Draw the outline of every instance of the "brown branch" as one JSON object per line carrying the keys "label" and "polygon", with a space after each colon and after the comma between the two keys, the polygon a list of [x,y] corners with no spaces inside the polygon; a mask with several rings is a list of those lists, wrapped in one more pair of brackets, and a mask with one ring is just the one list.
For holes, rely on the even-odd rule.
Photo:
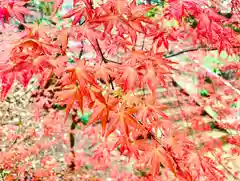
{"label": "brown branch", "polygon": [[208,48],[202,47],[199,47],[195,48],[191,48],[180,51],[179,52],[168,55],[164,55],[165,58],[169,58],[183,54],[189,52],[200,50],[202,49],[208,51],[214,51],[218,49],[216,48]]}
{"label": "brown branch", "polygon": [[[164,55],[165,58],[169,58],[180,55],[186,53],[199,50],[211,51],[215,51],[219,49],[215,47],[216,48],[202,47],[199,47],[195,48],[191,48],[179,51],[179,52],[167,55],[168,54]],[[235,49],[236,48],[240,48],[240,46],[235,46],[231,47]]]}
{"label": "brown branch", "polygon": [[75,156],[76,158],[74,147],[75,149],[75,134],[74,132],[77,125],[78,120],[77,115],[77,111],[76,109],[72,110],[74,111],[72,115],[72,122],[70,127],[71,131],[69,134],[70,144],[70,146],[72,157],[70,165],[67,166],[73,171],[74,169],[75,171]]}
{"label": "brown branch", "polygon": [[6,152],[10,151],[10,149],[11,149],[16,145],[24,142],[32,138],[32,136],[31,135],[27,135],[26,137],[19,141],[18,142],[19,138],[17,138],[12,142],[13,143],[9,145],[6,149],[7,151]]}
{"label": "brown branch", "polygon": [[100,45],[97,39],[96,38],[97,49],[99,52],[101,56],[102,60],[104,63],[108,63],[108,60],[105,58],[101,48],[100,49]]}
{"label": "brown branch", "polygon": [[94,9],[93,2],[94,1],[90,0],[90,3],[91,9]]}
{"label": "brown branch", "polygon": [[122,64],[119,62],[113,61],[106,58],[105,58],[101,48],[97,39],[96,40],[97,48],[101,56],[103,62],[106,63],[111,63]]}
{"label": "brown branch", "polygon": [[[100,53],[101,57],[103,62],[106,63],[113,62],[111,61],[105,58],[101,48],[97,39],[96,40],[97,48]],[[110,74],[109,77],[109,82],[112,88],[113,91],[114,89],[113,80],[114,80],[111,76]],[[116,62],[114,62],[114,63],[118,63]]]}
{"label": "brown branch", "polygon": [[[218,50],[218,48],[214,48],[202,47],[198,47],[196,48],[191,48],[183,50],[180,51],[172,54],[166,54],[165,53],[164,58],[171,58],[185,53],[201,50],[210,51],[214,51]],[[96,39],[97,46],[99,49],[99,51],[103,61],[106,63],[115,63],[120,65],[121,64],[123,63],[119,62],[118,62],[111,60],[105,58],[101,49],[100,48],[98,41]],[[235,46],[237,47],[232,47],[235,48],[240,48],[240,46]]]}

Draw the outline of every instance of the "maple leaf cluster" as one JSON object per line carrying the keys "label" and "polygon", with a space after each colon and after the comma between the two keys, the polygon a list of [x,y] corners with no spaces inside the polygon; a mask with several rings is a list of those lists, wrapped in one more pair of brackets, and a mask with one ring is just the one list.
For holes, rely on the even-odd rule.
{"label": "maple leaf cluster", "polygon": [[[28,24],[24,23],[24,15],[32,14],[24,5],[27,1],[9,1],[1,0],[0,5],[0,17],[3,24],[8,22],[10,17],[15,18],[23,24],[24,31],[18,32],[19,38],[1,60],[0,66],[1,88],[1,99],[4,100],[16,79],[26,87],[33,76],[37,76],[39,80],[39,89],[51,90],[53,95],[49,96],[48,109],[55,103],[65,107],[65,124],[67,124],[71,113],[78,110],[82,113],[91,112],[87,126],[100,122],[102,126],[102,135],[106,140],[112,135],[119,134],[113,148],[118,148],[122,154],[130,158],[137,158],[136,167],[148,168],[149,179],[163,179],[167,174],[174,179],[192,181],[197,180],[201,177],[205,180],[220,180],[225,178],[223,171],[218,169],[216,165],[209,157],[202,155],[193,141],[181,130],[175,126],[173,121],[163,112],[168,107],[160,102],[157,93],[159,87],[167,88],[169,79],[175,70],[179,62],[171,60],[170,50],[177,44],[180,48],[190,45],[203,48],[216,49],[220,52],[225,49],[231,55],[239,45],[238,34],[231,27],[226,26],[230,20],[218,13],[218,8],[212,8],[208,2],[191,0],[168,0],[162,8],[149,4],[137,5],[136,0],[129,1],[125,0],[109,0],[105,2],[95,3],[91,0],[74,0],[72,9],[57,20],[56,14],[61,8],[64,1],[58,0],[54,1],[53,13],[48,18],[48,22]],[[156,7],[160,11],[153,18],[147,16],[148,12]],[[194,27],[189,22],[189,18],[195,21]],[[143,38],[146,45],[141,45]],[[162,136],[157,136],[160,130]],[[178,42],[188,43],[182,45]],[[70,18],[72,23],[67,23]],[[150,134],[151,139],[147,139]]]}

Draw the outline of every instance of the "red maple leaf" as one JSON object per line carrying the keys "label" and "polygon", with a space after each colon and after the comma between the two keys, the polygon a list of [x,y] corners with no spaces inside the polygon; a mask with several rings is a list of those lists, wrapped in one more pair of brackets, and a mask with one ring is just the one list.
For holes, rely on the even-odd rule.
{"label": "red maple leaf", "polygon": [[174,164],[174,162],[171,157],[164,148],[160,146],[158,142],[154,141],[150,144],[140,144],[139,146],[140,149],[145,151],[141,156],[138,163],[142,163],[149,168],[153,176],[156,176],[158,173],[159,175],[160,164],[161,164],[166,168],[168,169],[175,174],[176,174],[176,170]]}
{"label": "red maple leaf", "polygon": [[136,109],[132,108],[133,109],[129,108],[120,107],[118,111],[116,112],[111,112],[109,116],[109,122],[107,131],[106,136],[107,137],[114,131],[117,129],[119,129],[121,133],[122,134],[128,137],[131,128],[137,129],[141,129],[141,127],[133,115],[135,112],[136,114]]}
{"label": "red maple leaf", "polygon": [[111,97],[108,97],[108,100],[106,97],[106,103],[103,103],[98,101],[93,108],[93,112],[89,120],[88,125],[94,124],[96,122],[100,120],[102,125],[102,135],[104,135],[106,131],[106,126],[109,119],[109,112],[114,110],[119,100],[115,98]]}

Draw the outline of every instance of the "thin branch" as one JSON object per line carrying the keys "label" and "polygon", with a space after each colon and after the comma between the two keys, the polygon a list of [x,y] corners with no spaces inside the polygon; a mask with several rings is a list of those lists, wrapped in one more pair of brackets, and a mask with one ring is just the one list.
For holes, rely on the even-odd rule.
{"label": "thin branch", "polygon": [[75,140],[76,142],[75,133],[75,129],[77,125],[80,121],[79,119],[78,121],[77,115],[77,111],[75,108],[73,111],[72,118],[72,122],[70,127],[71,131],[69,134],[70,143],[70,147],[72,156],[72,159],[70,165],[67,166],[73,171],[74,169],[75,171],[75,155],[76,157],[75,153],[75,149],[74,151],[75,145]]}
{"label": "thin branch", "polygon": [[97,39],[96,40],[97,48],[101,56],[103,62],[106,63],[111,63],[122,64],[119,62],[115,62],[117,61],[110,60],[104,57],[104,55],[101,48]]}
{"label": "thin branch", "polygon": [[28,140],[32,138],[33,137],[29,135],[27,136],[23,139],[18,142],[19,138],[16,138],[11,145],[9,145],[6,149],[7,151],[5,152],[7,152],[11,149],[17,144],[19,144]]}
{"label": "thin branch", "polygon": [[203,49],[207,51],[214,51],[218,49],[216,48],[210,48],[198,47],[196,48],[191,48],[180,51],[179,52],[168,55],[164,55],[165,58],[169,58],[180,55],[186,53],[199,50]]}
{"label": "thin branch", "polygon": [[79,57],[78,57],[80,60],[83,54],[83,49],[82,47],[79,53]]}
{"label": "thin branch", "polygon": [[83,55],[84,45],[83,41],[81,41],[82,45],[81,50],[80,50],[78,58],[81,59],[82,55]]}
{"label": "thin branch", "polygon": [[108,60],[105,58],[101,48],[100,49],[100,45],[97,39],[96,40],[97,48],[101,56],[102,60],[104,63],[108,63]]}
{"label": "thin branch", "polygon": [[144,36],[141,49],[143,50],[145,45],[145,33]]}
{"label": "thin branch", "polygon": [[[96,38],[97,48],[99,51],[103,62],[105,63],[109,63],[110,61],[104,57],[102,50],[97,39]],[[111,76],[110,74],[109,77],[109,82],[112,88],[113,91],[114,89],[113,80],[114,80]]]}
{"label": "thin branch", "polygon": [[[166,54],[165,53],[164,58],[170,58],[186,53],[195,51],[200,50],[211,51],[215,51],[219,49],[217,48],[210,48],[202,47],[199,47],[195,48],[191,48],[183,50],[180,51],[172,54]],[[106,63],[115,63],[120,65],[122,64],[121,62],[117,62],[112,60],[110,60],[104,57],[104,55],[101,49],[98,41],[97,40],[96,38],[97,47],[100,54],[103,62]],[[232,47],[235,48],[240,48],[240,47]]]}
{"label": "thin branch", "polygon": [[[164,58],[170,58],[186,53],[195,51],[200,50],[211,51],[215,51],[219,49],[217,48],[210,48],[202,47],[199,47],[195,48],[191,48],[183,50],[180,51],[172,54],[166,54],[165,53]],[[120,62],[118,62],[110,60],[105,58],[101,49],[99,49],[99,52],[101,56],[103,61],[106,63],[110,63],[123,64]],[[96,39],[97,47],[100,47],[98,42]],[[240,47],[232,47],[235,48],[240,48]]]}
{"label": "thin branch", "polygon": [[[167,55],[169,54],[164,55],[165,58],[169,58],[180,55],[186,53],[195,51],[200,50],[211,51],[215,51],[219,49],[215,47],[216,48],[202,47],[198,47],[196,48],[191,48],[179,51],[179,52],[171,54]],[[235,49],[236,48],[240,48],[240,46],[235,46],[231,47]]]}
{"label": "thin branch", "polygon": [[[218,50],[218,48],[214,48],[202,47],[199,47],[195,48],[191,48],[183,50],[180,51],[172,54],[166,54],[165,53],[164,58],[170,58],[186,53],[195,51],[200,50],[210,51],[214,51]],[[113,61],[105,58],[103,55],[102,51],[100,50],[101,57],[102,57],[104,62],[109,63],[115,63],[120,65],[123,63],[119,62]],[[231,47],[234,48],[240,48],[240,46],[233,46],[235,47]],[[97,40],[97,45],[99,48],[99,44]]]}
{"label": "thin branch", "polygon": [[90,0],[90,3],[91,9],[94,9],[93,2],[94,1]]}

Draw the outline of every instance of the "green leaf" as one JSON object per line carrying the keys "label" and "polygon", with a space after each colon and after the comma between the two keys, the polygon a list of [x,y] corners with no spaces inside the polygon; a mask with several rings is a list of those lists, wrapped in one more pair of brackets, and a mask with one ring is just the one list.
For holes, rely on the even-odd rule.
{"label": "green leaf", "polygon": [[233,105],[232,103],[230,107],[233,108],[237,108],[237,104],[235,103],[233,103]]}
{"label": "green leaf", "polygon": [[222,73],[219,69],[215,68],[213,70],[214,73],[220,76],[222,75]]}
{"label": "green leaf", "polygon": [[74,59],[70,58],[69,57],[68,61],[70,64],[74,64],[75,63]]}
{"label": "green leaf", "polygon": [[86,114],[81,117],[81,121],[85,126],[87,124],[89,120],[90,114]]}
{"label": "green leaf", "polygon": [[10,172],[10,171],[2,169],[0,169],[0,176],[3,178],[7,176]]}
{"label": "green leaf", "polygon": [[145,16],[148,17],[152,18],[153,16],[154,18],[157,13],[158,9],[156,6],[155,8],[153,8],[147,12]]}
{"label": "green leaf", "polygon": [[205,90],[201,90],[200,93],[200,95],[203,97],[208,97],[209,96],[209,92],[208,91],[204,89]]}

